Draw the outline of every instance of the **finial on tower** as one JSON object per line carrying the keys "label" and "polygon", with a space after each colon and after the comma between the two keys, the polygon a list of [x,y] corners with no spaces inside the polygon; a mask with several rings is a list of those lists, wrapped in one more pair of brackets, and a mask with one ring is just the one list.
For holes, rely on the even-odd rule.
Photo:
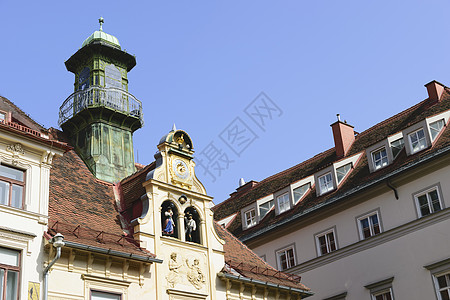
{"label": "finial on tower", "polygon": [[100,31],[103,31],[102,26],[104,22],[104,18],[102,17],[101,16],[98,20],[100,24]]}
{"label": "finial on tower", "polygon": [[171,131],[175,132],[177,130],[175,124],[176,123],[174,123]]}

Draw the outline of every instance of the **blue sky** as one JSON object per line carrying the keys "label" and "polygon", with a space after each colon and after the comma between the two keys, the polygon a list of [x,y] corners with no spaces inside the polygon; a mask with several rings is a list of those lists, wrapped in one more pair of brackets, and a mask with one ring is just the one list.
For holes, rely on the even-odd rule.
{"label": "blue sky", "polygon": [[[76,1],[69,5],[62,1],[4,1],[0,3],[2,19],[0,52],[1,56],[0,95],[9,98],[37,121],[47,127],[57,127],[58,111],[61,104],[73,91],[74,75],[65,69],[64,62],[81,47],[82,41],[99,28],[97,19],[101,16],[105,18],[104,31],[117,36],[123,49],[137,56],[137,65],[129,74],[129,91],[143,102],[145,126],[134,134],[136,159],[145,165],[152,161],[159,139],[171,129],[173,123],[190,134],[198,158],[212,157],[214,145],[216,162],[208,167],[215,178],[197,165],[197,174],[216,203],[223,201],[238,185],[239,178],[258,181],[333,147],[331,127],[338,113],[360,132],[427,97],[424,84],[434,79],[450,85],[449,62],[450,20],[447,14],[450,8],[449,1],[263,1],[259,0],[235,1]],[[265,101],[278,107],[261,127],[245,111],[262,102],[252,102],[262,91],[270,98]],[[232,140],[230,131],[237,128],[246,129],[247,136]]]}

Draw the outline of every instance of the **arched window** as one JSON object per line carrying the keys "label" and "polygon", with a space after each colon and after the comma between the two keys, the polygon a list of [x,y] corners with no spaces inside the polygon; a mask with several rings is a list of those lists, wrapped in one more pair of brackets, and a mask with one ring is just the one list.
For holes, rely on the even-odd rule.
{"label": "arched window", "polygon": [[189,242],[201,243],[200,240],[200,218],[198,213],[195,208],[191,206],[192,207],[188,207],[185,211],[185,240]]}
{"label": "arched window", "polygon": [[166,201],[162,203],[161,209],[162,235],[167,236],[178,238],[178,226],[177,222],[178,218],[178,212],[176,206],[170,201]]}

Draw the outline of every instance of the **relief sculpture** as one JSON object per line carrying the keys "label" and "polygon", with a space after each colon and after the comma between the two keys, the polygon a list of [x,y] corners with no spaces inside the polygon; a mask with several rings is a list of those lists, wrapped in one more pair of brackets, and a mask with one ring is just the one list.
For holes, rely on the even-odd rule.
{"label": "relief sculpture", "polygon": [[179,274],[180,269],[183,265],[177,261],[177,253],[173,252],[170,256],[169,265],[169,272],[166,278],[169,284],[172,289],[179,280],[180,275]]}

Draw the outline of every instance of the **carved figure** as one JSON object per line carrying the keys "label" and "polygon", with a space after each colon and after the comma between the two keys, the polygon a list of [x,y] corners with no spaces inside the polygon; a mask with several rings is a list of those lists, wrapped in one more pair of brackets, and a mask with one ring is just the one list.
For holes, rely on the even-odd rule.
{"label": "carved figure", "polygon": [[198,259],[194,259],[193,265],[192,263],[191,265],[187,259],[186,263],[189,269],[187,275],[188,281],[196,288],[200,290],[205,282],[205,278],[203,273],[200,267]]}
{"label": "carved figure", "polygon": [[185,220],[186,222],[186,240],[192,242],[193,240],[192,234],[195,230],[196,232],[196,222],[193,218],[191,213],[190,215],[188,212],[187,217]]}
{"label": "carved figure", "polygon": [[165,221],[165,225],[163,230],[163,234],[169,235],[173,234],[175,225],[172,216],[173,218],[173,212],[171,208],[169,207],[165,213],[166,218]]}
{"label": "carved figure", "polygon": [[173,252],[172,252],[170,256],[170,259],[168,264],[169,270],[169,272],[167,276],[166,277],[167,281],[172,288],[173,288],[176,283],[178,282],[179,276],[179,269],[181,268],[182,264],[177,262],[177,253]]}

